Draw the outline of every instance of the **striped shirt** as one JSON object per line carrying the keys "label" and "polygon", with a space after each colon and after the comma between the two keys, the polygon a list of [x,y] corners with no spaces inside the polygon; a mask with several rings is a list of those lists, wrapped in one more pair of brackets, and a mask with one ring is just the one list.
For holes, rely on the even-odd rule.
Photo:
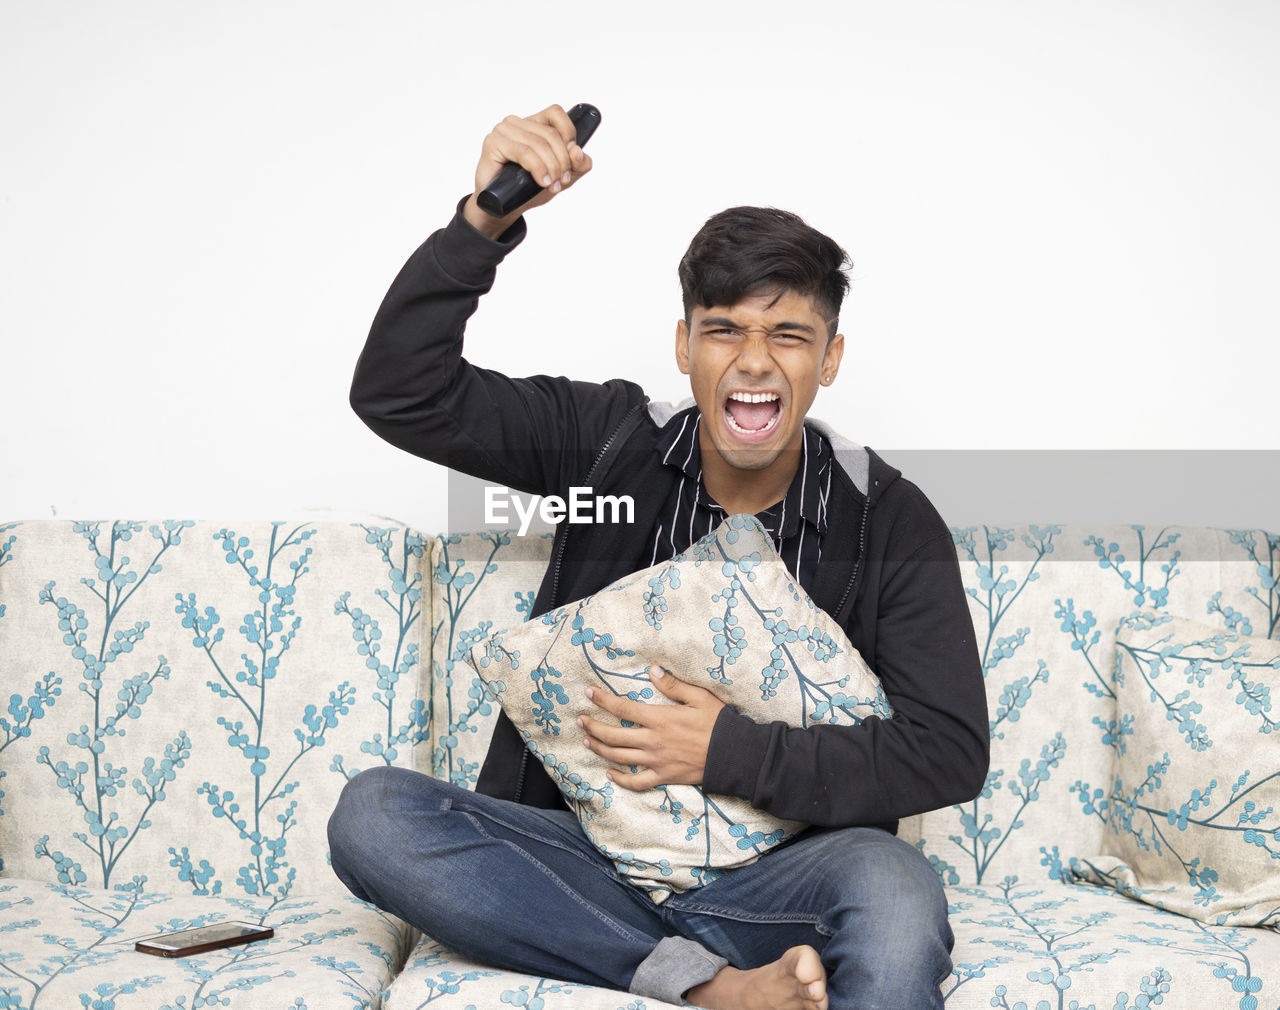
{"label": "striped shirt", "polygon": [[[825,437],[805,426],[800,465],[783,499],[755,516],[770,535],[789,572],[807,592],[811,592],[827,526],[827,505],[831,482],[833,451]],[[693,542],[715,529],[726,517],[726,511],[708,493],[703,483],[698,436],[700,413],[695,406],[673,420],[671,433],[657,445],[664,464],[682,472],[676,492],[658,515],[652,536],[650,566],[685,551]]]}

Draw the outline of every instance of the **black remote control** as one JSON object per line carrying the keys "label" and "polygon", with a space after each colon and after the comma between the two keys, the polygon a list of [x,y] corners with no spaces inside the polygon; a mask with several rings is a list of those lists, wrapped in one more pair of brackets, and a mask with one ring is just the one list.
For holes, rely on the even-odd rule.
{"label": "black remote control", "polygon": [[[477,196],[477,203],[482,210],[495,217],[503,217],[537,196],[544,189],[526,170],[514,163],[508,162]],[[569,110],[568,115],[577,132],[576,141],[579,146],[584,146],[601,121],[599,110],[590,104],[580,103]]]}

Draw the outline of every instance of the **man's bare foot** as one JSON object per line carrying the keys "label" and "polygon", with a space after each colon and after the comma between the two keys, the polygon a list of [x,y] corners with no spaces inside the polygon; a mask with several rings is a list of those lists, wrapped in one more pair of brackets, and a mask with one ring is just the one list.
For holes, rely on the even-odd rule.
{"label": "man's bare foot", "polygon": [[748,971],[726,966],[711,980],[693,988],[685,995],[689,1003],[712,1010],[829,1010],[826,988],[826,973],[816,950],[808,945],[790,948],[778,961]]}

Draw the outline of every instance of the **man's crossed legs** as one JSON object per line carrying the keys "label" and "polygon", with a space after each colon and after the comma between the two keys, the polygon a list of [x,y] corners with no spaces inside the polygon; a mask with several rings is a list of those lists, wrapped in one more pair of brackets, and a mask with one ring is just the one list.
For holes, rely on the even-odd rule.
{"label": "man's crossed legs", "polygon": [[[777,852],[658,905],[619,876],[615,867],[587,840],[572,813],[528,807],[476,794],[421,774],[399,768],[374,768],[350,780],[328,825],[333,868],[354,894],[402,918],[464,956],[492,966],[616,989],[680,1004],[686,995],[709,1006],[801,1008],[940,1008],[939,984],[950,973],[952,939],[943,889],[928,862],[910,845],[875,827],[806,832]],[[825,1001],[806,999],[803,984],[822,972],[811,950],[816,950],[826,968]],[[733,969],[767,968],[744,976]]]}

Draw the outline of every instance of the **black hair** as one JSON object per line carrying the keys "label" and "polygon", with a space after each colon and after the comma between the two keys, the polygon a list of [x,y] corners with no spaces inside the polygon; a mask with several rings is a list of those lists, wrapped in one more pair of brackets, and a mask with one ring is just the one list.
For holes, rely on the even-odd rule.
{"label": "black hair", "polygon": [[815,306],[828,322],[828,339],[837,332],[840,307],[850,285],[844,267],[851,263],[846,252],[830,238],[809,226],[797,214],[773,208],[735,207],[711,216],[693,238],[678,267],[686,323],[690,322],[694,306],[733,305],[752,293],[776,291],[779,296],[789,290],[814,299]]}

